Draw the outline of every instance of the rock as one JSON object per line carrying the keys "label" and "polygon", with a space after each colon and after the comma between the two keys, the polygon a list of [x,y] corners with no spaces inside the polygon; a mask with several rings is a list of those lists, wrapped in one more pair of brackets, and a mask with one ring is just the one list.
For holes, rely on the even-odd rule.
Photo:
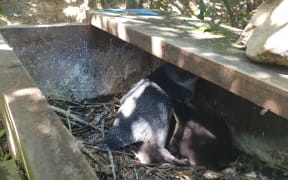
{"label": "rock", "polygon": [[244,44],[247,38],[247,45],[246,53],[248,57],[252,60],[257,62],[270,63],[288,66],[288,35],[287,37],[288,29],[288,10],[288,1],[282,0],[277,0],[273,1],[269,0],[262,3],[250,22],[245,29],[242,36]]}

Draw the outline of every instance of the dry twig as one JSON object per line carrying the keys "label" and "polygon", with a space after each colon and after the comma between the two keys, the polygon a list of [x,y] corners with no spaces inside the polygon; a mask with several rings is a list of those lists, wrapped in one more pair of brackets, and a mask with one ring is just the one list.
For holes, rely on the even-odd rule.
{"label": "dry twig", "polygon": [[116,174],[114,162],[112,153],[110,149],[108,147],[107,149],[108,155],[110,162],[111,167],[113,175],[113,180],[114,180],[118,179],[116,178]]}
{"label": "dry twig", "polygon": [[94,130],[99,130],[98,128],[92,125],[87,122],[82,120],[82,119],[75,115],[70,113],[70,112],[55,106],[51,105],[49,106],[55,111],[59,113],[61,113],[65,115],[67,117],[69,117],[66,119],[72,118],[73,121],[83,124],[90,127],[91,128],[96,129]]}

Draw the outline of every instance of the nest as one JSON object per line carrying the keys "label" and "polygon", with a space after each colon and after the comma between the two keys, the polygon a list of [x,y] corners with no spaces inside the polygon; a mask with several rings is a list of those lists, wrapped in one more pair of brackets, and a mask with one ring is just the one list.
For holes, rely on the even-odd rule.
{"label": "nest", "polygon": [[99,147],[110,127],[112,126],[115,115],[119,107],[119,100],[116,96],[108,99],[95,101],[85,101],[81,103],[75,102],[70,102],[59,99],[47,98],[51,106],[56,112],[74,137],[82,142],[80,146],[81,151],[86,157],[97,176],[101,179],[183,179],[257,179],[264,177],[263,172],[267,171],[267,167],[262,165],[262,163],[244,155],[239,156],[236,161],[232,162],[229,167],[221,171],[215,171],[207,169],[204,167],[193,166],[187,167],[180,167],[169,164],[143,165],[138,162],[132,148],[121,151],[102,151]]}

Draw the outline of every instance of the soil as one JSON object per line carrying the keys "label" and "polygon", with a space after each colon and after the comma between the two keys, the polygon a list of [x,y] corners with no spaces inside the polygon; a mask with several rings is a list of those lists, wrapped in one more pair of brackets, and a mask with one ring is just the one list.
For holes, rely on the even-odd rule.
{"label": "soil", "polygon": [[89,10],[89,1],[87,0],[82,1],[72,0],[59,1],[57,0],[27,0],[23,1],[15,0],[0,0],[0,11],[1,15],[0,20],[0,25],[6,25],[29,24],[45,24],[60,23],[83,22],[86,17],[86,10]]}

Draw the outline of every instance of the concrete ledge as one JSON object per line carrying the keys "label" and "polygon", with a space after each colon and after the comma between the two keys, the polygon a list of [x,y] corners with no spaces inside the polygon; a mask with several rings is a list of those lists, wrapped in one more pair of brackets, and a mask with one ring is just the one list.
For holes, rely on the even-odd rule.
{"label": "concrete ledge", "polygon": [[177,16],[166,15],[158,16],[142,16],[93,11],[91,14],[91,25],[101,29],[110,33],[125,41],[137,46],[146,51],[160,58],[187,70],[221,87],[258,105],[268,109],[280,116],[288,118],[288,73],[287,69],[274,66],[269,66],[252,63],[246,56],[244,50],[234,48],[231,44],[236,41],[238,36],[235,31],[231,31],[224,28],[217,29],[214,33],[201,32],[198,27],[198,23],[190,19]]}
{"label": "concrete ledge", "polygon": [[7,131],[11,150],[15,157],[20,158],[24,165],[29,179],[80,179],[97,179],[91,168],[79,149],[76,141],[64,126],[56,114],[50,108],[44,97],[24,68],[20,61],[0,34],[0,90],[1,94],[0,103],[0,112],[3,117]]}

